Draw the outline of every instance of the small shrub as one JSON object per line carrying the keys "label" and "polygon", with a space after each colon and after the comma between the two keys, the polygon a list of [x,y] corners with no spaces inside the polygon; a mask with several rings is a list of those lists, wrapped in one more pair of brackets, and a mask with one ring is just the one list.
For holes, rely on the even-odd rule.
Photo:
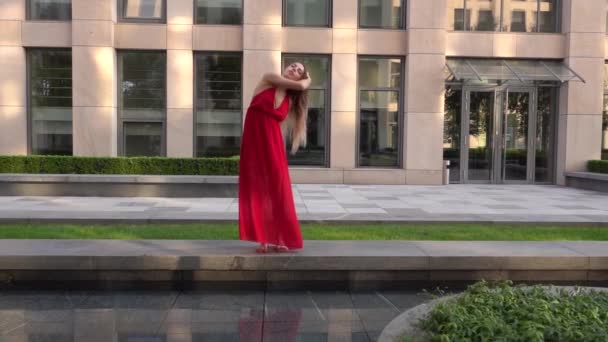
{"label": "small shrub", "polygon": [[45,174],[96,174],[153,175],[238,175],[239,157],[221,158],[174,158],[152,157],[86,157],[64,156],[0,156],[0,173]]}
{"label": "small shrub", "polygon": [[602,173],[608,174],[608,160],[594,160],[588,162],[588,168],[589,172]]}
{"label": "small shrub", "polygon": [[509,281],[492,288],[485,281],[472,286],[461,296],[440,304],[420,323],[420,327],[432,335],[431,341],[500,341],[507,342],[540,341],[559,342],[569,341],[573,342],[584,341],[603,342],[608,341],[608,293],[598,292],[568,291],[564,290],[552,291],[539,286],[529,287],[513,287]]}

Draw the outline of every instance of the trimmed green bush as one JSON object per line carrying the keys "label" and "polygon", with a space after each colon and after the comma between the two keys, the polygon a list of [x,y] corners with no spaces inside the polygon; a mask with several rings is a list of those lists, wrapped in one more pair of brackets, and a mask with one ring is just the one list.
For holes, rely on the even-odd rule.
{"label": "trimmed green bush", "polygon": [[239,157],[226,158],[174,158],[152,157],[85,157],[63,156],[0,156],[0,173],[33,174],[96,174],[119,175],[238,175]]}
{"label": "trimmed green bush", "polygon": [[420,327],[432,335],[431,341],[501,341],[505,342],[542,341],[593,341],[601,342],[608,341],[608,293],[587,291],[551,291],[540,286],[528,287],[514,287],[509,281],[494,287],[489,286],[485,281],[472,286],[461,296],[440,304],[431,311],[427,317],[420,322]]}
{"label": "trimmed green bush", "polygon": [[608,174],[608,160],[594,160],[588,162],[588,168],[589,172],[602,173]]}

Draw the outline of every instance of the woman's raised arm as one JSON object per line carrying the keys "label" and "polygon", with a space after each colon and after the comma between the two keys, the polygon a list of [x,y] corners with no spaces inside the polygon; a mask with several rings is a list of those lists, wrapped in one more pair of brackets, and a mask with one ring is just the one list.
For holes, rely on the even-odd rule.
{"label": "woman's raised arm", "polygon": [[274,87],[283,88],[301,91],[305,90],[309,87],[311,81],[309,76],[299,81],[290,80],[278,74],[274,73],[265,73],[263,79],[263,81],[269,84]]}

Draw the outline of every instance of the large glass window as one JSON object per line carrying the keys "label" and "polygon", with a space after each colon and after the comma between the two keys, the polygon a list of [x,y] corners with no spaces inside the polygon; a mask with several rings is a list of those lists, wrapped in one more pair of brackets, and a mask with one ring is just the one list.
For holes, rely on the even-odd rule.
{"label": "large glass window", "polygon": [[159,22],[164,22],[166,9],[166,0],[119,0],[120,8],[120,16],[123,21],[136,21]]}
{"label": "large glass window", "polygon": [[608,160],[608,64],[605,64],[604,77],[604,106],[602,124],[602,159]]}
{"label": "large glass window", "polygon": [[283,9],[284,7],[284,26],[301,26],[328,27],[330,26],[330,14],[331,0],[284,0]]}
{"label": "large glass window", "polygon": [[448,0],[448,7],[449,27],[456,31],[494,31],[517,32],[559,32],[559,0]]}
{"label": "large glass window", "polygon": [[30,49],[28,53],[28,90],[29,98],[30,148],[32,154],[53,155],[72,155],[72,64],[71,49]]}
{"label": "large glass window", "polygon": [[219,25],[240,25],[242,22],[242,0],[196,0],[196,24]]}
{"label": "large glass window", "polygon": [[128,156],[163,156],[165,151],[166,93],[166,56],[165,52],[149,51],[119,51],[118,55],[119,63],[119,114],[120,122],[119,126],[121,141],[121,155]]}
{"label": "large glass window", "polygon": [[359,28],[402,29],[405,27],[405,0],[359,0]]}
{"label": "large glass window", "polygon": [[195,153],[197,157],[227,157],[239,155],[242,129],[242,58],[240,53],[198,53],[196,57],[196,121],[195,128],[196,140]]}
{"label": "large glass window", "polygon": [[401,110],[402,92],[402,62],[401,58],[360,57],[358,62],[359,78],[359,112],[358,135],[359,142],[358,155],[358,166],[383,167],[398,167],[400,163]]}
{"label": "large glass window", "polygon": [[71,0],[28,0],[27,5],[28,11],[28,19],[33,20],[52,20],[67,21],[71,20]]}
{"label": "large glass window", "polygon": [[[301,166],[327,166],[328,162],[328,146],[329,108],[330,76],[330,58],[327,56],[315,55],[285,55],[283,59],[283,63],[285,67],[296,62],[302,63],[307,69],[311,76],[313,82],[309,90],[309,102],[307,126],[307,143],[306,147],[302,147],[295,155],[288,154],[289,164]],[[289,140],[286,143],[287,151],[291,151],[291,144]]]}

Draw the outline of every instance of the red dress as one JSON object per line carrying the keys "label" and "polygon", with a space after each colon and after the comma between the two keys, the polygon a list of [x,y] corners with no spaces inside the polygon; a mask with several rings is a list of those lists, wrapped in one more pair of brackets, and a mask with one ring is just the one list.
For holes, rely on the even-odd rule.
{"label": "red dress", "polygon": [[274,108],[276,88],[269,88],[254,96],[246,115],[241,147],[239,181],[239,231],[241,240],[285,246],[291,249],[299,249],[303,247],[303,243],[294,203],[284,141],[280,126],[280,122],[286,118],[289,110],[289,102],[287,95],[279,107]]}

